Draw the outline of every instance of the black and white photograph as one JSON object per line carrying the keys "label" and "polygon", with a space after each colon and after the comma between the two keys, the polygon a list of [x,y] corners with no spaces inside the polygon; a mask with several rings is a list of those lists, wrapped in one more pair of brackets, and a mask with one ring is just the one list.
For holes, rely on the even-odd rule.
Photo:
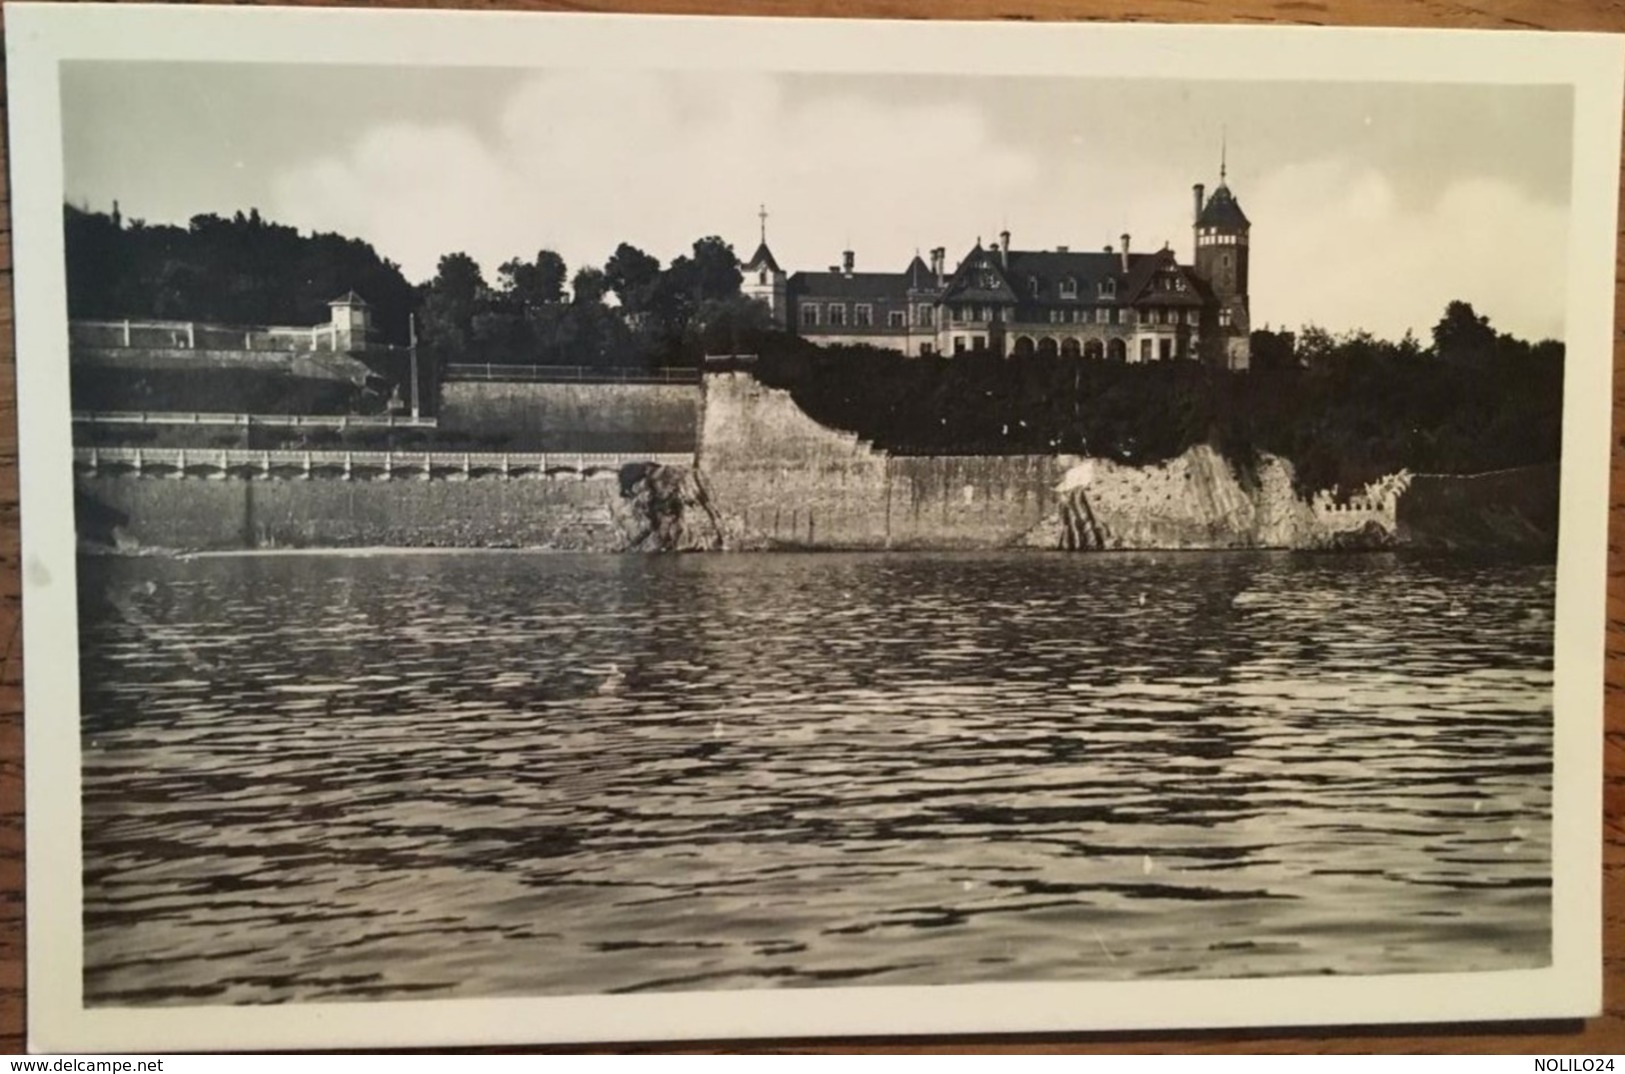
{"label": "black and white photograph", "polygon": [[1272,1024],[1585,1015],[1597,1002],[1602,609],[1621,49],[1601,37],[905,24],[337,12],[47,12],[21,5],[11,36],[27,624],[29,715],[30,870],[31,949],[56,951],[33,989],[35,1039],[56,1047],[300,1045]]}

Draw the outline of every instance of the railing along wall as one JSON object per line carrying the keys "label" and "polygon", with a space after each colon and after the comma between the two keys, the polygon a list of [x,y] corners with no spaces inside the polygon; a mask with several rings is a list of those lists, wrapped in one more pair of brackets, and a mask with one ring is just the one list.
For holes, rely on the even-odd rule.
{"label": "railing along wall", "polygon": [[70,341],[84,346],[108,348],[152,348],[173,350],[337,351],[337,327],[331,324],[308,326],[237,326],[185,321],[133,320],[109,321],[75,320],[70,323]]}
{"label": "railing along wall", "polygon": [[375,415],[241,414],[198,412],[154,412],[82,411],[72,413],[72,421],[79,424],[102,425],[257,426],[292,428],[409,428],[434,429],[438,427],[438,419],[434,417],[399,415]]}
{"label": "railing along wall", "polygon": [[694,460],[690,453],[589,453],[399,452],[92,447],[75,449],[74,458],[77,469],[92,475],[108,470],[137,475],[225,477],[234,471],[269,477],[278,471],[308,478],[319,471],[349,478],[363,472],[369,476],[386,479],[397,473],[419,477],[488,475],[518,477],[571,473],[584,477],[616,475],[627,464],[690,466]]}
{"label": "railing along wall", "polygon": [[485,363],[453,363],[444,366],[444,378],[449,381],[468,381],[572,383],[698,384],[702,379],[698,369],[668,367],[649,370],[607,369],[584,366],[539,366]]}

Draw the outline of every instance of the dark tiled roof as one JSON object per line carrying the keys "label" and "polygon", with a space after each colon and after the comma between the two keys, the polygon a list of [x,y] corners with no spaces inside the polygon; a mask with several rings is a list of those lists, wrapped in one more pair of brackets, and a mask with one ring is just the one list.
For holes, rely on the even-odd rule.
{"label": "dark tiled roof", "polygon": [[[1154,254],[1144,256],[1134,264],[1128,279],[1121,289],[1120,298],[1131,305],[1145,300],[1159,306],[1176,305],[1200,306],[1202,299],[1193,282],[1195,274],[1179,264],[1172,251],[1165,249]],[[1154,291],[1151,286],[1158,271],[1164,269],[1173,269],[1187,281],[1187,290]]]}
{"label": "dark tiled roof", "polygon": [[909,285],[907,275],[903,273],[856,272],[849,274],[834,270],[833,272],[799,272],[792,275],[788,282],[788,293],[794,297],[858,300],[884,300],[907,301]]}
{"label": "dark tiled roof", "polygon": [[1198,227],[1216,227],[1240,229],[1249,227],[1250,223],[1227,185],[1221,184],[1211,194],[1196,223]]}
{"label": "dark tiled roof", "polygon": [[[1013,286],[1024,299],[1032,297],[1032,279],[1039,280],[1039,300],[1058,300],[1062,282],[1069,279],[1076,282],[1078,300],[1093,300],[1099,297],[1101,284],[1108,279],[1113,281],[1119,298],[1123,293],[1122,255],[1116,251],[1010,251],[1008,272]],[[1151,258],[1147,254],[1131,253],[1129,257],[1130,271]]]}
{"label": "dark tiled roof", "polygon": [[[945,298],[985,302],[1012,302],[1018,297],[1012,278],[997,254],[986,250],[978,243],[961,261],[947,284]],[[992,286],[986,285],[982,277],[986,274],[992,274]]]}
{"label": "dark tiled roof", "polygon": [[935,274],[919,256],[915,255],[904,273],[908,288],[912,290],[935,290],[938,286]]}
{"label": "dark tiled roof", "polygon": [[358,295],[355,291],[352,290],[347,292],[342,296],[331,301],[327,304],[331,306],[344,305],[350,305],[363,307],[367,307],[368,303]]}
{"label": "dark tiled roof", "polygon": [[758,247],[750,260],[744,265],[744,269],[748,271],[756,270],[765,267],[774,272],[782,271],[764,241]]}

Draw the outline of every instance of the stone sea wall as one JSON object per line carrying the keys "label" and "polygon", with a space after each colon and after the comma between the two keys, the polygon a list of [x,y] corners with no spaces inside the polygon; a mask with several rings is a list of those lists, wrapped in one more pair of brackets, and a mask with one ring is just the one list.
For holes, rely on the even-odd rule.
{"label": "stone sea wall", "polygon": [[78,529],[82,542],[125,550],[212,550],[321,547],[539,547],[573,550],[614,551],[624,546],[624,498],[616,475],[593,477],[486,478],[384,481],[280,478],[268,480],[140,477],[122,476],[81,476],[77,482]]}
{"label": "stone sea wall", "polygon": [[1399,541],[1407,546],[1456,551],[1518,550],[1544,554],[1555,554],[1558,533],[1559,467],[1554,464],[1464,476],[1442,475],[1417,475],[1399,502],[1397,533]]}
{"label": "stone sea wall", "polygon": [[[1396,473],[1348,496],[1296,494],[1289,462],[1265,455],[1243,473],[1206,445],[1149,467],[1073,456],[893,456],[809,418],[785,392],[765,387],[745,372],[709,375],[695,421],[695,467],[635,463],[613,472],[379,478],[375,476],[169,477],[87,472],[77,478],[80,536],[89,546],[185,550],[296,547],[524,547],[587,551],[802,549],[971,549],[1017,547],[1081,550],[1274,548],[1353,549],[1400,547],[1548,552],[1555,549],[1558,477],[1555,465],[1465,477]],[[610,415],[627,422],[645,405],[670,426],[681,425],[685,387],[639,386]],[[466,385],[496,391],[464,393],[474,410],[525,412],[518,386]]]}

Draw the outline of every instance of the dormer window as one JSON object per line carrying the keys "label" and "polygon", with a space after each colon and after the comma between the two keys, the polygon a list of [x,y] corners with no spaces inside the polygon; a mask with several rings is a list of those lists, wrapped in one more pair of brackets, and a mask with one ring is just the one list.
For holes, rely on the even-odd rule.
{"label": "dormer window", "polygon": [[1110,298],[1115,297],[1116,291],[1115,278],[1107,277],[1100,282],[1099,287],[1099,292],[1102,297]]}
{"label": "dormer window", "polygon": [[1075,279],[1071,277],[1064,277],[1060,283],[1060,296],[1064,299],[1075,299],[1077,296],[1077,283]]}
{"label": "dormer window", "polygon": [[1041,290],[1040,280],[1035,276],[1030,279],[1030,293],[1032,297],[1039,297]]}

